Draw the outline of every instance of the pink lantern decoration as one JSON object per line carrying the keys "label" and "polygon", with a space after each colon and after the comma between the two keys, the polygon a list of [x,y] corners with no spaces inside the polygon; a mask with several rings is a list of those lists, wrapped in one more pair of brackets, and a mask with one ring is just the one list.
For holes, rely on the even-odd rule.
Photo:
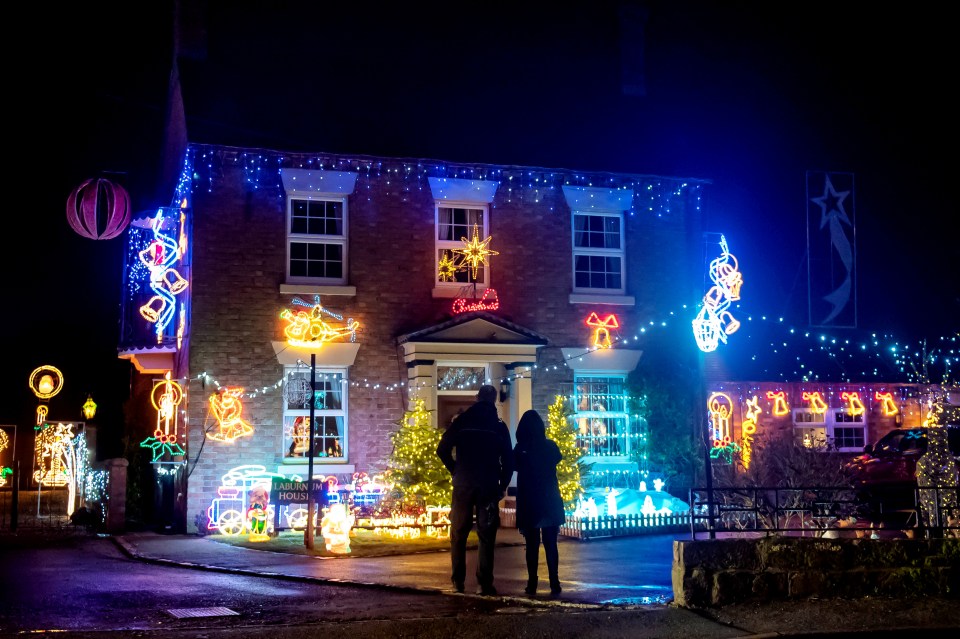
{"label": "pink lantern decoration", "polygon": [[103,178],[91,178],[72,191],[68,197],[66,210],[67,220],[72,229],[81,236],[96,240],[107,240],[118,236],[125,230],[131,219],[130,197],[125,189]]}

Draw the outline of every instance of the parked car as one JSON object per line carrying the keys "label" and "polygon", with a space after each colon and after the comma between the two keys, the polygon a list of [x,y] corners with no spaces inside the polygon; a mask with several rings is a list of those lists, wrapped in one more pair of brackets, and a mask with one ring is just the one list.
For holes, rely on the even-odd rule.
{"label": "parked car", "polygon": [[[917,489],[916,470],[917,462],[927,449],[927,426],[893,430],[873,444],[867,444],[864,448],[864,453],[854,458],[847,464],[866,515],[875,522],[885,522],[899,527],[910,525],[917,506]],[[947,426],[949,448],[960,471],[960,424],[952,424]]]}

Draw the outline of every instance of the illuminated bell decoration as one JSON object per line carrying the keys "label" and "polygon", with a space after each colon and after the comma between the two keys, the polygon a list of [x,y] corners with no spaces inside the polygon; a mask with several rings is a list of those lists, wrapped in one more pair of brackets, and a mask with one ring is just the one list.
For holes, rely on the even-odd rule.
{"label": "illuminated bell decoration", "polygon": [[609,328],[619,328],[619,322],[615,314],[609,314],[601,320],[596,312],[592,312],[585,321],[586,325],[595,328],[593,339],[593,345],[597,348],[610,348],[611,344]]}
{"label": "illuminated bell decoration", "polygon": [[66,210],[67,221],[72,229],[81,236],[95,240],[107,240],[117,237],[127,228],[131,218],[130,198],[126,190],[106,179],[88,179],[71,192],[67,199]]}
{"label": "illuminated bell decoration", "polygon": [[97,408],[97,404],[92,400],[92,396],[88,395],[87,401],[83,404],[82,408],[83,416],[88,420],[93,419],[95,416]]}

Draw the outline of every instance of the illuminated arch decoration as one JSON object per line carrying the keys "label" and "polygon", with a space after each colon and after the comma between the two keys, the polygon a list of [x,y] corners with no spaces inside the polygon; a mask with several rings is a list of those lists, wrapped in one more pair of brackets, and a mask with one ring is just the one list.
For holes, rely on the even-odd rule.
{"label": "illuminated arch decoration", "polygon": [[740,324],[728,310],[732,302],[740,299],[740,289],[742,285],[742,276],[738,270],[737,259],[729,252],[725,237],[720,235],[721,256],[711,261],[709,268],[709,275],[714,284],[704,296],[701,308],[692,324],[694,336],[698,347],[705,352],[713,352],[721,342],[727,344],[727,337],[737,331]]}
{"label": "illuminated arch decoration", "polygon": [[757,395],[752,398],[746,401],[746,415],[741,427],[742,429],[742,442],[741,459],[745,469],[749,468],[752,456],[752,442],[758,426],[757,417],[763,411],[759,408]]}
{"label": "illuminated arch decoration", "polygon": [[847,410],[848,414],[856,416],[857,415],[862,415],[865,411],[865,407],[857,392],[843,392],[841,395],[841,399],[847,402]]}
{"label": "illuminated arch decoration", "polygon": [[343,326],[336,326],[326,321],[325,317],[330,317],[343,322],[343,316],[335,313],[322,306],[319,294],[312,305],[298,298],[293,298],[293,304],[310,308],[310,311],[284,309],[279,316],[288,323],[284,330],[288,344],[293,346],[314,347],[330,341],[337,340],[349,336],[351,342],[355,341],[359,323],[351,318],[346,321]]}
{"label": "illuminated arch decoration", "polygon": [[455,260],[451,258],[447,251],[444,250],[439,261],[437,266],[438,270],[438,277],[440,281],[452,281],[455,274],[458,269],[458,266]]}
{"label": "illuminated arch decoration", "polygon": [[825,413],[828,407],[822,397],[820,392],[808,392],[804,391],[802,394],[802,400],[809,402],[809,409],[815,414],[821,414]]}
{"label": "illuminated arch decoration", "polygon": [[786,400],[785,391],[767,391],[766,396],[767,399],[772,401],[773,403],[772,413],[776,416],[784,416],[790,413],[790,408]]}
{"label": "illuminated arch decoration", "polygon": [[608,314],[605,318],[601,319],[596,312],[591,312],[585,321],[586,325],[594,328],[593,341],[593,346],[597,348],[611,348],[610,328],[619,328],[619,321],[615,314]]}
{"label": "illuminated arch decoration", "polygon": [[185,451],[178,441],[179,437],[178,428],[178,407],[184,399],[184,393],[180,384],[172,380],[169,370],[164,379],[155,381],[151,393],[151,401],[153,406],[157,411],[157,426],[152,437],[147,438],[140,443],[141,447],[152,449],[152,464],[164,461],[173,461],[173,457],[185,455]]}
{"label": "illuminated arch decoration", "polygon": [[74,436],[72,424],[46,424],[36,428],[35,443],[35,465],[37,469],[33,474],[33,478],[38,484],[58,487],[67,485],[70,480],[67,456]]}
{"label": "illuminated arch decoration", "polygon": [[172,236],[164,233],[164,227],[169,225],[161,207],[150,223],[155,238],[147,247],[138,254],[140,260],[149,272],[149,285],[154,294],[139,310],[143,318],[156,325],[155,330],[158,343],[162,342],[164,332],[174,317],[177,305],[176,296],[181,293],[188,287],[188,283],[174,267],[179,263],[183,253],[181,244],[185,244],[185,237],[178,243]]}
{"label": "illuminated arch decoration", "polygon": [[209,401],[213,415],[218,422],[219,430],[206,435],[210,438],[217,441],[232,442],[241,437],[251,435],[254,431],[253,427],[241,417],[243,408],[241,399],[245,389],[241,387],[221,387],[218,392],[210,396]]}
{"label": "illuminated arch decoration", "polygon": [[894,401],[892,396],[892,392],[885,392],[875,391],[875,399],[881,403],[881,409],[884,416],[893,416],[897,414],[899,410]]}
{"label": "illuminated arch decoration", "polygon": [[476,300],[468,298],[458,298],[453,302],[452,309],[452,313],[459,314],[464,312],[481,311],[491,311],[499,309],[499,301],[497,293],[495,289],[487,288],[480,299]]}
{"label": "illuminated arch decoration", "polygon": [[471,280],[476,281],[480,265],[486,266],[488,263],[488,257],[499,253],[488,248],[492,235],[483,240],[479,239],[479,224],[473,224],[472,238],[468,241],[466,237],[462,237],[461,240],[464,244],[464,248],[452,249],[454,253],[462,256],[460,268],[469,266],[471,270]]}

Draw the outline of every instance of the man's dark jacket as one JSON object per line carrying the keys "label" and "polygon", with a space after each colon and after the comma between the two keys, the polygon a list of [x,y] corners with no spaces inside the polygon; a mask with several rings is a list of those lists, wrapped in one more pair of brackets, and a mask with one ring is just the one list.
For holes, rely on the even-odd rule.
{"label": "man's dark jacket", "polygon": [[508,427],[499,417],[495,404],[484,401],[478,401],[456,418],[441,438],[436,452],[452,476],[452,482],[455,487],[461,486],[499,488],[501,493],[505,493],[510,483],[514,470],[511,438]]}

